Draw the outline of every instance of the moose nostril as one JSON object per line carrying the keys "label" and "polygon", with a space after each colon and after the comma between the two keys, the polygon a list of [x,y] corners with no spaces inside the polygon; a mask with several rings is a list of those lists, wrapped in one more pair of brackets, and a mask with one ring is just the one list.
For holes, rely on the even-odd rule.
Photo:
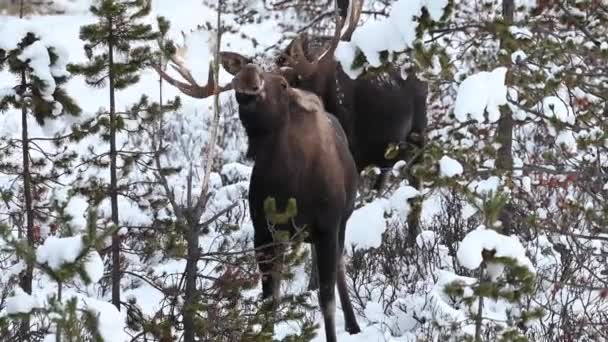
{"label": "moose nostril", "polygon": [[257,85],[253,85],[252,88],[253,91],[256,92],[259,90],[259,86]]}

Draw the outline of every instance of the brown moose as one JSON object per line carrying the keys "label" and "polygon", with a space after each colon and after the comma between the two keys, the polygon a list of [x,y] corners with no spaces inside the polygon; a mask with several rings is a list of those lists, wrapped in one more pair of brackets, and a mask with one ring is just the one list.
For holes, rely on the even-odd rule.
{"label": "brown moose", "polygon": [[[286,230],[293,234],[298,227],[306,227],[309,237],[308,242],[313,244],[318,263],[319,295],[327,341],[337,341],[335,326],[335,291],[336,283],[345,319],[345,330],[352,334],[360,332],[347,289],[343,255],[346,223],[353,211],[358,179],[356,166],[348,147],[348,142],[342,127],[334,116],[326,112],[319,97],[312,93],[291,87],[283,75],[289,69],[284,69],[280,72],[265,72],[245,58],[235,53],[223,52],[221,58],[223,68],[235,76],[230,84],[219,91],[234,89],[240,118],[249,139],[248,156],[254,160],[249,189],[249,206],[254,228],[254,242],[259,267],[262,274],[263,298],[272,298],[277,304],[280,287],[280,280],[275,272],[280,266],[278,255],[282,249],[273,244],[273,237],[263,205],[268,197],[274,198],[278,207],[285,208],[290,197],[296,199],[297,213],[292,222],[275,224],[273,229]],[[177,59],[173,58],[177,70],[189,83],[174,80],[160,68],[156,69],[163,78],[189,96],[204,98],[213,94],[213,77],[210,71],[208,84],[204,86],[197,85],[187,68]]]}

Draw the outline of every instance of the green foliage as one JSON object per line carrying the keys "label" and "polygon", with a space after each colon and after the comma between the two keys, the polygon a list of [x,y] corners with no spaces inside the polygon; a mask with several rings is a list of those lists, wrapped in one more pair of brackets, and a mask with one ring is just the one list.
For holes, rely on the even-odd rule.
{"label": "green foliage", "polygon": [[[80,31],[80,37],[83,41],[87,42],[84,47],[89,63],[80,65],[70,65],[69,70],[73,73],[85,76],[87,84],[97,87],[104,87],[109,77],[113,78],[113,86],[118,90],[123,89],[138,82],[140,70],[150,63],[151,49],[147,46],[139,46],[138,43],[144,43],[158,38],[159,34],[153,31],[150,25],[141,23],[137,20],[149,15],[151,2],[147,0],[128,1],[118,0],[103,0],[97,5],[93,5],[90,10],[94,16],[98,18],[98,23],[83,26]],[[98,55],[94,55],[95,49],[106,49]],[[118,57],[124,55],[123,59]]]}
{"label": "green foliage", "polygon": [[289,198],[285,209],[282,213],[277,210],[276,198],[272,197],[267,197],[264,202],[264,211],[267,219],[273,224],[286,224],[291,219],[297,217],[297,206],[295,198]]}
{"label": "green foliage", "polygon": [[[49,80],[40,78],[33,66],[31,57],[23,60],[24,53],[39,54],[42,43],[39,36],[31,32],[27,32],[17,45],[16,49],[5,51],[0,49],[0,62],[0,70],[7,66],[9,72],[15,75],[18,79],[18,83],[12,86],[13,93],[0,98],[0,113],[6,111],[10,108],[20,109],[24,107],[33,115],[38,123],[43,125],[45,120],[54,118],[60,115],[65,114],[76,116],[80,114],[81,110],[74,100],[69,96],[62,87],[69,79],[63,72],[51,71],[51,76],[55,84],[49,84]],[[50,63],[50,69],[60,68],[60,60],[55,47],[45,47]]]}
{"label": "green foliage", "polygon": [[48,264],[38,262],[36,255],[36,249],[23,241],[14,238],[9,228],[5,226],[0,226],[0,238],[7,243],[2,247],[2,252],[15,254],[21,259],[33,264],[37,270],[41,272],[57,283],[58,287],[58,292],[50,297],[47,305],[41,308],[36,308],[31,312],[26,314],[8,315],[6,320],[0,320],[0,331],[10,325],[12,321],[31,315],[48,319],[55,325],[55,331],[60,333],[62,341],[84,341],[88,336],[93,337],[95,341],[102,341],[97,330],[98,322],[90,317],[89,311],[78,307],[78,298],[62,299],[62,289],[64,285],[78,278],[86,285],[91,283],[91,279],[85,268],[86,263],[93,253],[105,246],[105,240],[114,233],[114,229],[107,229],[102,234],[98,234],[97,227],[97,212],[92,208],[88,211],[86,231],[82,236],[82,248],[73,262],[65,263],[58,268],[51,268]]}

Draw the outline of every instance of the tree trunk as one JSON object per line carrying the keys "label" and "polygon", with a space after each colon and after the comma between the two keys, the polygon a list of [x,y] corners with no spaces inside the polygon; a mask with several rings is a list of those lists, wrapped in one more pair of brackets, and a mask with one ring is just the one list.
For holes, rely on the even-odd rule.
{"label": "tree trunk", "polygon": [[[27,228],[26,232],[28,245],[33,249],[34,243],[34,221],[33,204],[31,186],[31,177],[29,155],[29,142],[27,118],[27,108],[24,102],[22,105],[22,152],[23,180],[25,207],[25,211]],[[20,282],[20,286],[26,293],[31,294],[32,290],[33,270],[34,266],[32,262],[28,261],[25,272]],[[28,335],[30,322],[29,317],[23,319],[20,329],[20,334],[25,340]],[[22,101],[25,101],[27,82],[25,69],[21,74],[21,81]],[[19,226],[19,230],[23,229]]]}
{"label": "tree trunk", "polygon": [[184,300],[183,318],[184,332],[184,342],[195,342],[195,321],[197,297],[197,272],[198,274],[197,264],[199,257],[199,246],[197,223],[189,219],[187,220],[188,226],[183,228],[187,229],[185,233],[187,241],[187,261],[185,275],[186,280]]}
{"label": "tree trunk", "polygon": [[[58,287],[57,298],[58,302],[60,302],[61,304],[62,298],[62,282],[58,282]],[[56,334],[56,342],[61,342],[62,337],[61,332],[61,326],[57,325]]]}
{"label": "tree trunk", "polygon": [[[497,135],[497,140],[501,145],[497,152],[496,167],[501,170],[507,172],[511,171],[513,167],[512,147],[513,127],[513,119],[511,110],[504,106],[501,110],[501,116],[498,122]],[[500,215],[500,221],[501,219],[504,234],[511,234],[513,227],[512,221],[513,207],[509,201],[502,209]],[[513,23],[514,17],[514,0],[503,0],[502,8],[505,24],[510,25]],[[501,40],[501,49],[503,46],[503,41]]]}
{"label": "tree trunk", "polygon": [[118,233],[119,225],[118,200],[117,177],[117,162],[116,139],[116,126],[117,124],[115,106],[115,101],[113,53],[112,21],[110,18],[109,23],[110,34],[108,47],[109,51],[109,80],[110,102],[110,156],[111,160],[110,171],[111,212],[112,220],[116,229],[112,235],[112,275],[112,302],[120,312],[120,281],[121,277],[120,266],[120,242]]}

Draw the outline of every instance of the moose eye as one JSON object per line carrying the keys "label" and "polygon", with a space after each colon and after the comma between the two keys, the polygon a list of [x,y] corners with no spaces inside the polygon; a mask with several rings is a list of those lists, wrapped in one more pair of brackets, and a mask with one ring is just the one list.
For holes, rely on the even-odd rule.
{"label": "moose eye", "polygon": [[281,80],[281,86],[283,89],[287,89],[288,85],[287,82],[283,80],[282,82]]}

